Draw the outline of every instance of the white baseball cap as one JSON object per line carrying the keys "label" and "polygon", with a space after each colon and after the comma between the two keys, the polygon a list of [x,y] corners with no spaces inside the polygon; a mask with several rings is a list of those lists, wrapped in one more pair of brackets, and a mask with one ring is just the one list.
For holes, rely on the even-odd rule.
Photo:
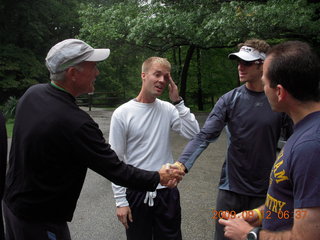
{"label": "white baseball cap", "polygon": [[58,73],[63,71],[70,67],[78,64],[84,61],[89,61],[96,62],[105,60],[110,54],[110,49],[95,49],[83,41],[78,39],[67,39],[60,42],[53,46],[49,51],[46,58],[46,65],[50,73]]}
{"label": "white baseball cap", "polygon": [[239,51],[240,52],[232,53],[228,55],[229,59],[232,59],[239,58],[245,61],[253,61],[261,59],[261,60],[265,60],[266,56],[266,54],[255,49],[251,47],[246,46],[242,46]]}

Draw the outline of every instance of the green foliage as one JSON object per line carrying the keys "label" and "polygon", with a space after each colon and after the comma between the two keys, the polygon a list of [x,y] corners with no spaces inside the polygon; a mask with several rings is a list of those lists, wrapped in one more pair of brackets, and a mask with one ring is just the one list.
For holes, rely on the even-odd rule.
{"label": "green foliage", "polygon": [[[172,63],[174,80],[179,84],[187,87],[186,91],[192,96],[189,102],[193,100],[201,87],[205,98],[212,95],[215,99],[220,95],[237,85],[237,74],[235,68],[226,56],[236,44],[253,37],[265,39],[272,43],[280,42],[286,39],[300,39],[306,41],[319,48],[320,42],[320,5],[317,1],[295,0],[226,1],[222,0],[102,0],[71,0],[67,1],[53,0],[22,0],[18,1],[2,0],[0,4],[0,21],[2,25],[0,32],[0,103],[10,96],[20,96],[27,87],[35,83],[48,80],[48,75],[43,63],[46,54],[50,47],[57,42],[67,38],[76,37],[83,39],[94,47],[109,47],[111,51],[110,58],[98,65],[101,73],[96,82],[96,89],[103,91],[125,93],[126,98],[135,97],[141,87],[140,69],[142,63],[148,56],[166,56]],[[197,65],[197,58],[191,54],[187,55],[189,49],[201,49],[201,66]],[[198,71],[200,66],[202,80],[199,86]],[[189,69],[187,68],[189,60],[191,60]]]}
{"label": "green foliage", "polygon": [[33,52],[28,49],[19,48],[13,45],[9,44],[9,45],[0,46],[0,91],[1,95],[0,100],[2,102],[6,100],[9,96],[14,95],[19,96],[23,92],[31,85],[37,83],[40,78],[44,77],[45,68],[43,64],[39,62]]}
{"label": "green foliage", "polygon": [[48,72],[44,65],[44,59],[50,47],[59,41],[67,38],[74,37],[78,32],[79,27],[78,12],[79,1],[73,0],[64,1],[56,0],[21,0],[17,1],[7,0],[0,1],[0,20],[1,24],[0,33],[0,103],[2,103],[10,96],[19,96],[31,85],[39,82],[48,81]]}
{"label": "green foliage", "polygon": [[234,1],[222,4],[220,11],[209,21],[206,28],[212,35],[216,34],[216,29],[221,32],[228,35],[232,42],[232,38],[237,41],[255,37],[266,39],[275,38],[291,38],[295,39],[300,38],[310,41],[320,42],[318,40],[320,31],[319,27],[319,18],[315,20],[316,9],[320,5],[308,4],[306,0],[270,0],[265,3],[261,3],[242,1]]}
{"label": "green foliage", "polygon": [[[190,103],[194,102],[200,86],[204,95],[215,99],[225,92],[238,85],[236,68],[231,61],[227,59],[227,55],[236,44],[250,38],[272,39],[272,42],[280,42],[284,39],[304,39],[315,44],[319,44],[319,15],[317,11],[319,4],[310,4],[305,0],[236,1],[188,0],[152,0],[148,1],[112,1],[112,3],[97,6],[92,4],[83,4],[80,12],[82,28],[80,30],[80,37],[97,46],[108,46],[112,51],[106,67],[110,73],[105,74],[101,70],[102,82],[107,88],[114,87],[129,93],[130,96],[139,89],[139,68],[145,57],[153,55],[166,56],[174,66],[172,71],[175,81],[179,84],[187,80],[187,92],[190,96]],[[182,70],[188,60],[187,51],[192,45],[201,50],[201,71],[202,81],[199,87],[197,64],[194,56],[190,54],[191,62],[187,79],[180,79]]]}
{"label": "green foliage", "polygon": [[140,74],[141,65],[145,58],[152,55],[148,50],[142,49],[126,38],[130,28],[130,24],[128,21],[133,18],[138,14],[138,4],[133,1],[121,1],[110,6],[100,6],[98,7],[92,4],[82,4],[80,14],[81,15],[80,20],[83,26],[80,31],[79,38],[84,40],[95,47],[107,47],[111,49],[111,55],[107,60],[99,64],[100,74],[96,82],[96,89],[99,91],[106,91],[111,92],[115,91],[124,92],[126,98],[132,98],[137,95],[141,85]]}
{"label": "green foliage", "polygon": [[6,119],[13,119],[15,115],[15,112],[18,101],[18,99],[14,97],[10,97],[6,102],[4,105],[3,110],[2,110],[4,115]]}
{"label": "green foliage", "polygon": [[13,130],[14,124],[14,119],[9,119],[7,120],[6,121],[6,125],[7,137],[10,138],[12,137]]}
{"label": "green foliage", "polygon": [[31,50],[42,59],[46,52],[52,45],[60,40],[73,36],[77,33],[79,28],[77,7],[79,2],[75,0],[62,1],[58,0],[21,0],[17,1],[7,0],[3,0],[0,9],[0,21],[2,25],[0,32],[0,43],[13,44],[21,48],[27,48]]}

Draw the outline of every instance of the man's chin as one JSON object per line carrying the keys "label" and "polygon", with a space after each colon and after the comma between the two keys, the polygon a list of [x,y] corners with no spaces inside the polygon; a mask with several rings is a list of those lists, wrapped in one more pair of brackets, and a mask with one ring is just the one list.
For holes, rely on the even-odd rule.
{"label": "man's chin", "polygon": [[163,91],[156,91],[155,94],[157,96],[161,96],[163,93]]}

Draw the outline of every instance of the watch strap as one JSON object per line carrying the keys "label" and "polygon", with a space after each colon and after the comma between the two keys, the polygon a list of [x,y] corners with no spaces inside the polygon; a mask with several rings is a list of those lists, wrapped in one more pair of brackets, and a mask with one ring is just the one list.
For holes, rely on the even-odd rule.
{"label": "watch strap", "polygon": [[[254,228],[247,234],[252,236],[254,233],[255,237],[256,235],[255,240],[259,240],[259,233],[262,228],[260,227],[256,227]],[[247,239],[249,239],[248,236]],[[252,239],[251,237],[250,239]]]}
{"label": "watch strap", "polygon": [[172,103],[174,105],[176,105],[183,101],[182,97],[181,96],[179,100]]}

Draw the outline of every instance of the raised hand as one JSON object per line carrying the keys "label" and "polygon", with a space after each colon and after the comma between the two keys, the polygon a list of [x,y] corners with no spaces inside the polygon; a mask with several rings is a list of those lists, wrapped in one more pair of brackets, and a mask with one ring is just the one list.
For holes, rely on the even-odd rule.
{"label": "raised hand", "polygon": [[160,184],[167,187],[172,188],[176,187],[177,185],[182,179],[185,174],[184,171],[180,170],[179,169],[175,167],[171,167],[170,163],[165,165],[164,164],[160,170],[159,169],[160,179]]}
{"label": "raised hand", "polygon": [[174,82],[172,78],[170,72],[168,75],[168,83],[169,95],[170,99],[172,102],[176,102],[180,100],[181,98],[179,94],[178,88],[176,84]]}

